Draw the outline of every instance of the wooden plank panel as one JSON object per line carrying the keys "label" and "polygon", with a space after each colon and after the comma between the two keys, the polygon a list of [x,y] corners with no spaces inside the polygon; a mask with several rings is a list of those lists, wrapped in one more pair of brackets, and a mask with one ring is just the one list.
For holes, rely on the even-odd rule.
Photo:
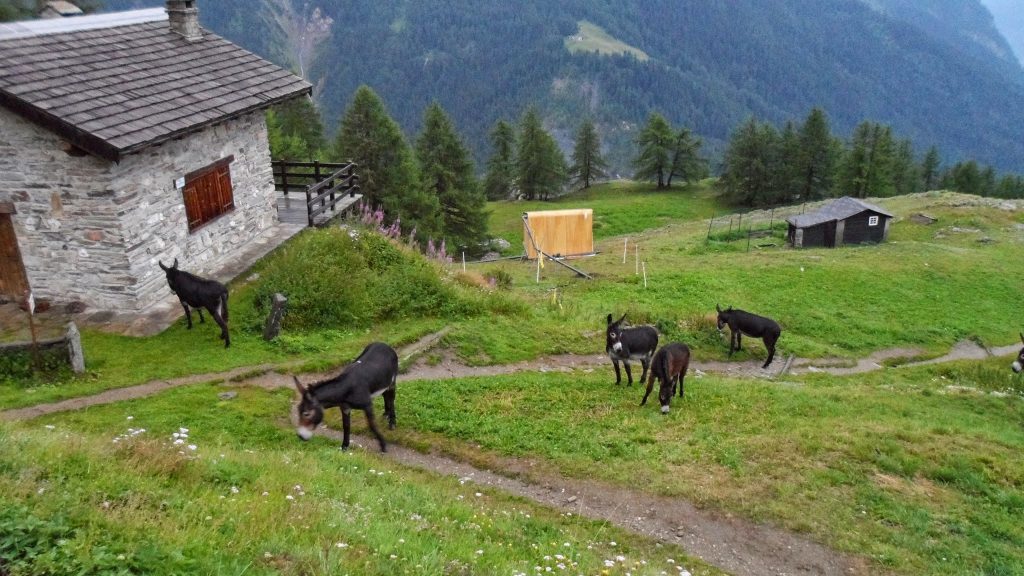
{"label": "wooden plank panel", "polygon": [[23,299],[28,288],[28,283],[10,214],[4,213],[0,215],[0,294],[19,301]]}

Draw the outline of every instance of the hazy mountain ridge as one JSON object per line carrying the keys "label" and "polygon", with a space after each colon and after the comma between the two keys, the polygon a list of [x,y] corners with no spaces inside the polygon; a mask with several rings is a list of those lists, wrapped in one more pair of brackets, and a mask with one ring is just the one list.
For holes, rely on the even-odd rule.
{"label": "hazy mountain ridge", "polygon": [[[671,0],[567,0],[555,2],[403,0],[312,2],[277,0],[255,5],[239,0],[199,3],[203,24],[247,48],[298,70],[295,39],[288,39],[281,21],[302,22],[319,6],[322,19],[333,20],[306,69],[315,85],[327,129],[332,132],[358,84],[368,84],[384,97],[391,112],[409,134],[418,131],[423,109],[436,98],[449,112],[481,161],[487,154],[486,133],[498,118],[518,119],[527,105],[537,103],[563,143],[584,115],[593,115],[609,148],[615,168],[627,171],[635,127],[654,109],[663,112],[674,124],[692,127],[715,150],[741,122],[751,115],[775,122],[803,118],[812,106],[825,107],[838,133],[847,134],[864,118],[891,124],[899,135],[912,138],[919,151],[935,143],[949,160],[970,157],[1005,170],[1024,172],[1024,143],[1014,127],[1024,125],[1024,73],[979,0],[736,0],[728,4]],[[616,39],[644,51],[651,59],[643,63],[630,56],[571,55],[563,41],[577,32],[581,20],[595,23]],[[107,0],[110,8],[163,4],[159,1]]]}

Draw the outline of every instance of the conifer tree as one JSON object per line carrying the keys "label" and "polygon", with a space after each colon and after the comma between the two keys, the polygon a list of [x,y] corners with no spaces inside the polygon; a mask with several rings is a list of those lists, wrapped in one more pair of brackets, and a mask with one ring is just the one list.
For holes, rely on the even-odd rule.
{"label": "conifer tree", "polygon": [[524,115],[520,123],[516,161],[517,186],[527,200],[538,199],[546,200],[560,192],[566,181],[568,171],[564,156],[551,135],[543,128],[540,116],[537,110],[531,107]]}
{"label": "conifer tree", "polygon": [[800,198],[804,200],[815,200],[827,197],[832,189],[836,166],[837,152],[828,119],[824,111],[819,108],[813,108],[799,131],[799,149],[794,164]]}
{"label": "conifer tree", "polygon": [[724,155],[723,170],[720,183],[727,199],[736,204],[743,206],[766,206],[773,203],[773,176],[772,168],[776,163],[779,138],[777,131],[769,124],[761,125],[752,117],[740,127],[731,137]]}
{"label": "conifer tree", "polygon": [[910,194],[920,191],[920,184],[921,180],[918,167],[915,161],[912,143],[908,138],[898,142],[893,158],[892,166],[893,182],[895,194],[900,195]]}
{"label": "conifer tree", "polygon": [[475,176],[474,169],[468,150],[441,106],[435,101],[424,112],[423,129],[416,142],[416,152],[419,162],[421,183],[428,194],[437,198],[440,204],[443,222],[443,233],[450,246],[474,246],[485,238],[487,224],[486,201]]}
{"label": "conifer tree", "polygon": [[702,142],[700,138],[693,135],[688,128],[682,128],[677,132],[673,143],[672,158],[666,184],[666,189],[671,187],[673,177],[679,176],[686,184],[706,177],[709,171],[707,160],[700,155],[700,150],[702,146]]}
{"label": "conifer tree", "polygon": [[938,150],[935,146],[929,148],[922,162],[920,171],[924,190],[929,191],[934,190],[939,183],[941,172],[941,161]]}
{"label": "conifer tree", "polygon": [[600,151],[601,143],[593,122],[587,117],[581,125],[577,133],[573,154],[573,163],[569,170],[574,182],[582,189],[589,188],[593,180],[606,176],[607,163],[602,156]]}
{"label": "conifer tree", "polygon": [[767,204],[784,204],[798,199],[807,200],[806,196],[804,172],[802,167],[804,163],[804,152],[802,146],[800,132],[792,121],[788,121],[779,136],[776,154],[769,168],[772,174],[769,191],[765,192]]}
{"label": "conifer tree", "polygon": [[841,194],[861,198],[872,196],[891,196],[895,190],[893,178],[894,143],[890,127],[866,121],[858,125],[854,132],[851,146],[843,161],[838,182],[838,189]]}
{"label": "conifer tree", "polygon": [[266,114],[271,155],[274,160],[285,160],[307,162],[320,159],[325,143],[322,123],[318,110],[309,98],[297,98],[275,106],[268,110]]}
{"label": "conifer tree", "polygon": [[415,227],[421,239],[440,236],[442,229],[440,205],[437,198],[424,193],[420,185],[418,170],[415,159],[397,123],[389,116],[381,99],[373,90],[364,85],[357,89],[353,101],[344,114],[332,151],[332,157],[338,161],[352,161],[356,163],[361,194],[370,205],[382,207],[389,220],[401,218],[403,229],[410,230]]}
{"label": "conifer tree", "polygon": [[676,137],[669,122],[660,113],[654,112],[649,117],[647,123],[641,131],[636,141],[639,148],[638,155],[634,160],[635,173],[633,178],[638,181],[649,180],[655,180],[659,189],[667,188],[672,170],[673,153]]}
{"label": "conifer tree", "polygon": [[487,171],[484,186],[486,197],[490,200],[501,200],[510,198],[515,188],[516,171],[515,154],[516,142],[515,131],[512,125],[503,120],[499,120],[489,134],[492,148],[492,154],[487,163]]}

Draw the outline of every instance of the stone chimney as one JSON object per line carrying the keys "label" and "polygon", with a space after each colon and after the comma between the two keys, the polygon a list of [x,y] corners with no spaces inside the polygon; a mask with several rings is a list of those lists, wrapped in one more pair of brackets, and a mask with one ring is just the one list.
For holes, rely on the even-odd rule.
{"label": "stone chimney", "polygon": [[166,10],[168,14],[169,18],[170,27],[172,31],[182,36],[187,40],[191,42],[202,39],[202,32],[199,25],[198,16],[198,9],[196,6],[196,0],[167,0]]}

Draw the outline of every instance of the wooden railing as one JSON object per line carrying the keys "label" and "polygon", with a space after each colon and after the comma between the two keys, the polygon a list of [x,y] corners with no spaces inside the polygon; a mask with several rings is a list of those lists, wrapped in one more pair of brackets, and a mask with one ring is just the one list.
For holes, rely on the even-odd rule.
{"label": "wooden railing", "polygon": [[276,190],[283,192],[286,198],[291,191],[303,191],[306,199],[308,226],[314,226],[316,217],[328,211],[335,211],[337,206],[345,196],[353,197],[359,192],[358,179],[356,172],[357,165],[351,162],[343,163],[273,161],[272,164]]}

